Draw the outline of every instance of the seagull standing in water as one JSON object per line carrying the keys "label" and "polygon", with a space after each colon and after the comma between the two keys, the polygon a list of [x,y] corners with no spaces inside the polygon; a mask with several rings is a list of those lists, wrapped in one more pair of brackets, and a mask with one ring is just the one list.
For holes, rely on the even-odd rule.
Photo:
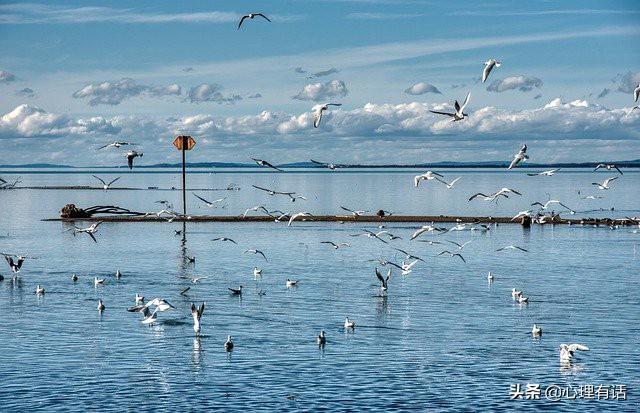
{"label": "seagull standing in water", "polygon": [[529,157],[526,153],[527,149],[527,145],[525,143],[521,148],[517,154],[515,154],[513,159],[510,164],[508,168],[508,170],[510,170],[516,166],[521,162],[525,161],[529,159]]}
{"label": "seagull standing in water", "polygon": [[351,320],[350,321],[348,317],[345,318],[344,327],[346,329],[354,329],[355,327],[355,322]]}
{"label": "seagull standing in water", "polygon": [[102,300],[100,299],[99,298],[97,308],[99,312],[100,312],[104,311],[105,307],[105,306]]}
{"label": "seagull standing in water", "polygon": [[579,344],[560,344],[559,348],[560,356],[560,361],[563,363],[571,363],[573,359],[574,353],[579,350],[580,351],[590,351],[589,347]]}
{"label": "seagull standing in water", "polygon": [[144,156],[142,152],[138,152],[134,150],[130,150],[132,151],[129,151],[124,155],[127,160],[128,165],[129,169],[133,169],[133,162],[136,157],[140,157]]}
{"label": "seagull standing in water", "polygon": [[196,335],[199,335],[201,330],[201,325],[200,320],[204,311],[205,307],[204,301],[200,306],[196,308],[195,304],[191,302],[191,306],[190,308],[194,323],[194,324],[193,328]]}
{"label": "seagull standing in water", "polygon": [[468,93],[464,102],[462,106],[456,100],[454,104],[455,112],[451,113],[431,110],[428,110],[433,113],[438,114],[444,115],[452,117],[452,121],[459,121],[463,119],[469,115],[463,112],[469,102],[470,98],[470,93]]}
{"label": "seagull standing in water", "polygon": [[500,67],[502,63],[491,58],[484,63],[485,68],[484,66],[482,77],[482,83],[484,83],[487,79],[494,67]]}
{"label": "seagull standing in water", "polygon": [[531,331],[533,336],[538,337],[542,335],[542,328],[536,324],[534,322],[534,324]]}
{"label": "seagull standing in water", "polygon": [[263,271],[257,267],[254,267],[253,272],[254,277],[257,278],[261,277]]}
{"label": "seagull standing in water", "polygon": [[592,185],[596,185],[599,189],[604,190],[609,190],[610,188],[609,184],[614,180],[618,179],[618,177],[616,176],[614,177],[609,178],[605,179],[602,183],[592,183]]}
{"label": "seagull standing in water", "polygon": [[239,30],[241,27],[243,23],[247,18],[252,20],[253,19],[258,16],[263,18],[269,22],[271,22],[271,20],[261,13],[249,13],[249,14],[242,16],[239,22],[237,29]]}
{"label": "seagull standing in water", "polygon": [[[314,128],[318,128],[320,124],[323,114],[323,112],[329,109],[329,106],[334,106],[338,107],[342,105],[341,103],[327,103],[323,105],[320,105],[317,107],[316,112],[314,116],[314,120],[313,124]],[[336,169],[334,168],[329,168],[332,169]]]}
{"label": "seagull standing in water", "polygon": [[227,352],[231,352],[233,350],[234,346],[231,335],[228,335],[227,340],[224,345],[224,347]]}
{"label": "seagull standing in water", "polygon": [[107,183],[102,179],[99,177],[95,175],[92,175],[93,177],[97,179],[103,184],[103,188],[105,191],[108,190],[113,183],[120,179],[120,177],[118,177],[112,180],[108,183]]}

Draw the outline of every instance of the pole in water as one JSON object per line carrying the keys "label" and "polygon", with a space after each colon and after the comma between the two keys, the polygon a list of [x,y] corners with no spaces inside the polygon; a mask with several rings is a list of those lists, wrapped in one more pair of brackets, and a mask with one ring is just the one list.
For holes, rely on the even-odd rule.
{"label": "pole in water", "polygon": [[180,135],[173,141],[173,145],[182,152],[182,184],[183,206],[183,214],[185,220],[187,215],[186,208],[186,151],[191,150],[195,146],[196,142],[191,136]]}

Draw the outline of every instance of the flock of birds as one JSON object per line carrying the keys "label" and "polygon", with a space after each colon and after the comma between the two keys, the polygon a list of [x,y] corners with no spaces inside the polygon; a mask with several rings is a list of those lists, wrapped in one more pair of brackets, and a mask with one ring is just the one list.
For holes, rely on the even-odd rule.
{"label": "flock of birds", "polygon": [[[409,275],[418,264],[427,262],[423,258],[392,245],[394,241],[402,238],[381,226],[377,232],[366,230],[350,236],[368,238],[390,246],[405,258],[399,262],[378,258],[367,260],[388,268],[384,276],[376,265],[373,272],[380,285],[380,297],[386,297],[396,269],[403,276]],[[420,238],[425,234],[445,234],[454,231],[489,231],[491,226],[478,223],[469,224],[459,222],[451,228],[436,227],[433,223],[416,228],[410,237],[410,241],[425,242],[431,245],[445,245],[450,246],[433,257],[445,256],[467,262],[461,252],[470,241],[462,243],[446,240]],[[145,296],[135,293],[134,305],[127,310],[141,315],[141,324],[148,325],[157,323],[159,314],[168,311],[176,311],[176,307],[164,298],[158,297],[145,301]],[[574,210],[559,200],[550,199],[544,202],[534,202],[530,207],[539,207],[535,213],[533,209],[517,212],[512,221],[528,217],[540,223],[545,223],[555,215],[546,213],[552,205],[557,205],[574,215]],[[286,221],[289,227],[296,221],[312,220],[314,215],[307,211],[294,213],[268,209],[264,204],[248,208],[241,216],[245,217],[252,212],[266,213],[277,222]],[[452,191],[461,176],[448,182],[442,174],[431,170],[414,177],[413,184],[417,188],[429,182],[440,183]],[[506,186],[491,193],[478,192],[469,196],[468,201],[480,200],[497,203],[501,198],[523,195],[520,191]],[[468,92],[462,104],[455,100],[453,112],[431,110],[432,113],[450,117],[454,122],[462,121],[469,116],[465,111],[472,95]],[[2,253],[14,275],[11,282],[19,282],[19,274],[25,260],[33,257],[6,253]],[[616,171],[619,175],[610,177],[601,182],[593,182],[594,186],[603,191],[610,190],[612,183],[624,174],[616,165],[598,164],[594,170]],[[561,363],[570,363],[576,351],[588,351],[589,347],[579,344],[561,344],[559,350]],[[282,191],[253,185],[253,188],[270,196],[287,197],[293,203],[307,198],[292,191]],[[189,309],[192,316],[194,333],[198,336],[202,330],[201,322],[205,309],[205,302],[198,305],[192,302]],[[75,234],[86,234],[96,243],[96,234],[101,224],[99,220],[85,228],[74,226],[68,230]],[[341,103],[330,102],[316,106],[313,127],[320,127],[324,113],[332,107],[340,107]],[[508,167],[509,171],[529,159],[526,143],[513,157]],[[163,216],[170,221],[180,216],[168,201],[156,201],[163,205],[163,209],[154,215]],[[493,70],[500,67],[502,62],[490,58],[483,64],[482,83],[486,81]],[[258,18],[272,22],[264,13],[250,13],[239,19],[237,30],[241,29],[246,21]],[[223,207],[226,197],[210,201],[195,193],[193,195],[209,208]],[[115,141],[101,146],[97,150],[135,146],[135,142]],[[320,243],[336,250],[350,247],[349,242],[327,240]],[[250,158],[259,166],[283,173],[283,169],[263,159]],[[124,155],[131,170],[136,158],[144,156],[142,152],[128,150]],[[529,301],[522,291],[513,288],[511,295],[514,301],[526,305]],[[341,206],[341,210],[356,218],[370,212]],[[514,251],[528,253],[526,249],[516,245],[508,245],[496,250],[496,252]],[[263,251],[248,247],[242,253],[256,255],[268,262],[267,256]],[[104,190],[109,190],[119,177],[108,181],[100,177],[93,175],[101,184]],[[333,170],[347,166],[310,160],[315,164]],[[557,168],[527,175],[550,177],[559,172]],[[326,333],[322,329],[316,338],[317,344],[322,347],[327,343]],[[345,316],[344,329],[352,330],[356,329],[356,321]],[[228,288],[229,294],[239,296],[243,295],[243,285]],[[217,242],[237,244],[231,237],[222,236],[211,240]],[[536,337],[542,336],[542,326],[534,324],[530,333]],[[229,352],[235,346],[229,334],[223,347]],[[300,280],[287,279],[285,283],[286,288],[296,288]],[[105,280],[94,277],[94,288],[104,286]],[[41,296],[45,294],[45,288],[38,284],[34,293]],[[97,310],[103,312],[107,307],[101,298],[97,304]],[[0,178],[0,187],[15,187],[16,183],[11,184]],[[640,84],[632,93],[636,103],[640,94]],[[262,276],[262,270],[256,266],[252,274],[257,278]],[[191,283],[196,284],[207,277],[191,277]],[[486,279],[491,283],[496,279],[490,271]],[[380,211],[382,216],[392,215],[390,211]],[[180,292],[180,295],[188,294],[190,286]],[[71,278],[72,282],[78,282],[78,276],[74,274]],[[590,195],[582,199],[596,199],[597,195]],[[114,278],[119,279],[122,275],[118,269]],[[188,257],[190,262],[195,262],[195,257]],[[258,294],[265,295],[262,289]],[[0,274],[0,282],[4,279]]]}

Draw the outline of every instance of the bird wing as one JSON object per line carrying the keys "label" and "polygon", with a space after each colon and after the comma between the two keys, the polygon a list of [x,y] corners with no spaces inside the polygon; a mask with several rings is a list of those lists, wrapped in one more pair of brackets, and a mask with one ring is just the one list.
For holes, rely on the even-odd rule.
{"label": "bird wing", "polygon": [[199,307],[197,310],[198,317],[199,319],[202,315],[204,311],[205,307],[205,303],[203,302]]}
{"label": "bird wing", "polygon": [[272,192],[272,191],[266,188],[260,187],[256,185],[252,185],[252,187],[253,187],[260,190],[267,192]]}
{"label": "bird wing", "polygon": [[274,169],[281,172],[283,172],[285,171],[277,167],[266,161],[263,161],[267,167]]}
{"label": "bird wing", "polygon": [[315,128],[318,128],[320,124],[322,117],[322,110],[319,110],[314,116],[314,122],[313,124]]}
{"label": "bird wing", "polygon": [[115,182],[121,178],[119,177],[118,177],[114,179],[107,184],[107,186],[108,186],[112,185]]}
{"label": "bird wing", "polygon": [[517,154],[513,159],[510,164],[508,168],[508,170],[510,170],[514,167],[520,162],[521,158],[520,159],[520,154]]}
{"label": "bird wing", "polygon": [[517,246],[515,246],[515,248],[524,252],[528,252],[528,250]]}
{"label": "bird wing", "polygon": [[622,171],[615,165],[613,167],[621,174],[619,175],[623,175]]}
{"label": "bird wing", "polygon": [[472,201],[474,199],[478,197],[486,197],[488,196],[482,193],[477,193],[475,194],[468,199],[468,201]]}
{"label": "bird wing", "polygon": [[268,17],[261,13],[254,13],[254,16],[260,16],[267,20],[267,21],[271,22],[271,21]]}
{"label": "bird wing", "polygon": [[485,82],[493,67],[493,64],[487,64],[489,65],[485,65],[484,70],[483,68],[482,83],[484,83]]}
{"label": "bird wing", "polygon": [[127,161],[129,169],[132,169],[133,167],[133,159],[135,159],[131,156],[127,156]]}
{"label": "bird wing", "polygon": [[461,112],[464,111],[464,110],[469,102],[470,98],[470,93],[469,91],[462,106],[460,109]]}
{"label": "bird wing", "polygon": [[640,95],[640,84],[639,86],[635,88],[634,93],[634,101],[637,102]]}
{"label": "bird wing", "polygon": [[310,159],[311,162],[316,164],[319,165],[326,167],[329,164],[313,160],[314,159]]}
{"label": "bird wing", "polygon": [[570,344],[569,346],[568,344],[568,349],[570,352],[574,352],[578,350],[583,351],[589,351],[590,349],[586,346],[579,344]]}
{"label": "bird wing", "polygon": [[114,144],[110,143],[105,145],[104,145],[96,149],[98,150],[103,149],[112,145]]}
{"label": "bird wing", "polygon": [[266,260],[264,261],[268,261],[265,255],[262,251],[256,250],[256,254],[259,254]]}
{"label": "bird wing", "polygon": [[379,271],[377,267],[375,269],[375,274],[376,276],[380,281],[383,285],[384,287],[385,282],[384,278],[380,272]]}
{"label": "bird wing", "polygon": [[91,176],[97,179],[104,185],[106,185],[105,181],[103,180],[99,177],[95,175],[93,175]]}
{"label": "bird wing", "polygon": [[89,232],[86,233],[92,238],[95,243],[97,243],[97,239],[95,237],[93,233]]}
{"label": "bird wing", "polygon": [[246,19],[250,16],[246,15],[244,17],[243,15],[239,22],[237,29],[239,30],[245,19]]}
{"label": "bird wing", "polygon": [[452,186],[462,178],[463,177],[459,177],[457,178],[456,178],[448,184],[448,186]]}
{"label": "bird wing", "polygon": [[466,261],[462,255],[458,253],[454,254],[452,254],[452,258],[454,256],[458,256],[462,261],[466,263]]}
{"label": "bird wing", "polygon": [[444,112],[432,110],[428,110],[431,112],[437,114],[446,115],[452,117],[456,116],[454,115],[456,114]]}

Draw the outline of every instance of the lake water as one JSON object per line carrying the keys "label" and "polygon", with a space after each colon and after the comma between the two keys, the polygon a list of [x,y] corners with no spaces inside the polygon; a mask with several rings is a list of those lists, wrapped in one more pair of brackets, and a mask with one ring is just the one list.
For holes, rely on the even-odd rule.
{"label": "lake water", "polygon": [[[536,408],[564,411],[638,411],[640,407],[640,291],[638,287],[640,235],[635,228],[536,226],[527,231],[517,225],[500,225],[487,232],[458,231],[421,237],[446,243],[440,246],[408,240],[418,224],[391,224],[386,229],[403,238],[386,245],[374,239],[350,236],[376,225],[301,222],[289,227],[281,223],[188,223],[186,241],[172,231],[183,227],[177,223],[103,223],[96,234],[97,244],[83,234],[73,237],[65,223],[40,221],[55,216],[66,202],[83,206],[111,204],[141,211],[159,211],[157,200],[166,199],[180,207],[181,191],[76,191],[20,189],[0,192],[0,251],[38,256],[23,264],[20,283],[13,284],[8,266],[1,263],[0,304],[0,406],[2,411],[98,410],[102,411],[271,410],[289,411],[418,410],[424,411],[505,410]],[[578,212],[584,216],[640,216],[640,172],[626,169],[609,191],[598,191],[591,183],[616,174],[568,170],[551,177],[527,177],[522,171],[443,170],[447,180],[462,176],[452,191],[433,181],[413,188],[414,170],[265,173],[257,170],[235,171],[189,174],[189,188],[223,188],[234,182],[241,191],[197,191],[208,200],[228,196],[226,208],[211,210],[189,194],[190,214],[238,214],[257,203],[292,212],[339,213],[339,204],[353,209],[390,210],[398,214],[512,215],[550,196],[578,211],[616,208],[613,212]],[[544,389],[550,386],[600,386],[626,385],[628,400],[545,400]],[[408,250],[426,260],[405,277],[394,271],[386,298],[381,298],[371,259],[382,257],[399,263],[405,257],[392,247]],[[87,171],[30,173],[3,171],[0,176],[8,180],[20,174],[24,186],[96,184]],[[131,173],[120,170],[99,170],[100,177],[123,176],[114,186],[180,188],[180,173]],[[127,312],[137,294],[168,299],[178,309],[161,313],[155,326],[142,325],[138,314]],[[523,193],[493,204],[482,201],[466,202],[471,193],[497,190],[505,185]],[[542,389],[541,400],[510,400],[510,385],[538,383]],[[582,343],[592,351],[578,353],[570,368],[559,363],[558,346],[562,343]],[[206,302],[201,337],[195,338],[188,308],[191,302]],[[309,199],[293,203],[252,189],[251,184],[300,193]],[[467,261],[436,255],[445,248],[457,252],[457,247],[445,241],[471,242],[460,251]],[[510,295],[513,287],[524,290],[531,302],[527,305],[515,304]],[[325,349],[319,349],[314,339],[322,328],[328,334]],[[320,241],[348,242],[352,246],[334,250]],[[542,325],[543,337],[534,339],[530,333],[533,322]],[[242,298],[229,295],[227,287],[245,286]],[[229,355],[222,347],[229,333],[236,347]],[[243,252],[247,247],[263,250],[269,260]],[[578,192],[602,195],[604,199],[580,200]],[[513,243],[530,252],[495,250]],[[239,245],[210,241],[219,236],[232,237]],[[346,315],[357,323],[353,331],[343,330]],[[286,278],[300,279],[298,288],[286,289]],[[263,276],[256,280],[251,272],[255,265],[263,269]],[[47,290],[43,298],[33,294],[38,283]],[[106,278],[105,286],[94,288],[93,277]],[[182,276],[207,276],[196,285]],[[96,308],[99,297],[107,307],[101,315]],[[487,272],[495,273],[495,282],[487,284]],[[124,275],[117,282],[113,275],[118,267]],[[195,264],[186,263],[185,256],[196,256]],[[69,279],[74,272],[80,277],[76,284]],[[190,285],[186,297],[178,293]]]}

